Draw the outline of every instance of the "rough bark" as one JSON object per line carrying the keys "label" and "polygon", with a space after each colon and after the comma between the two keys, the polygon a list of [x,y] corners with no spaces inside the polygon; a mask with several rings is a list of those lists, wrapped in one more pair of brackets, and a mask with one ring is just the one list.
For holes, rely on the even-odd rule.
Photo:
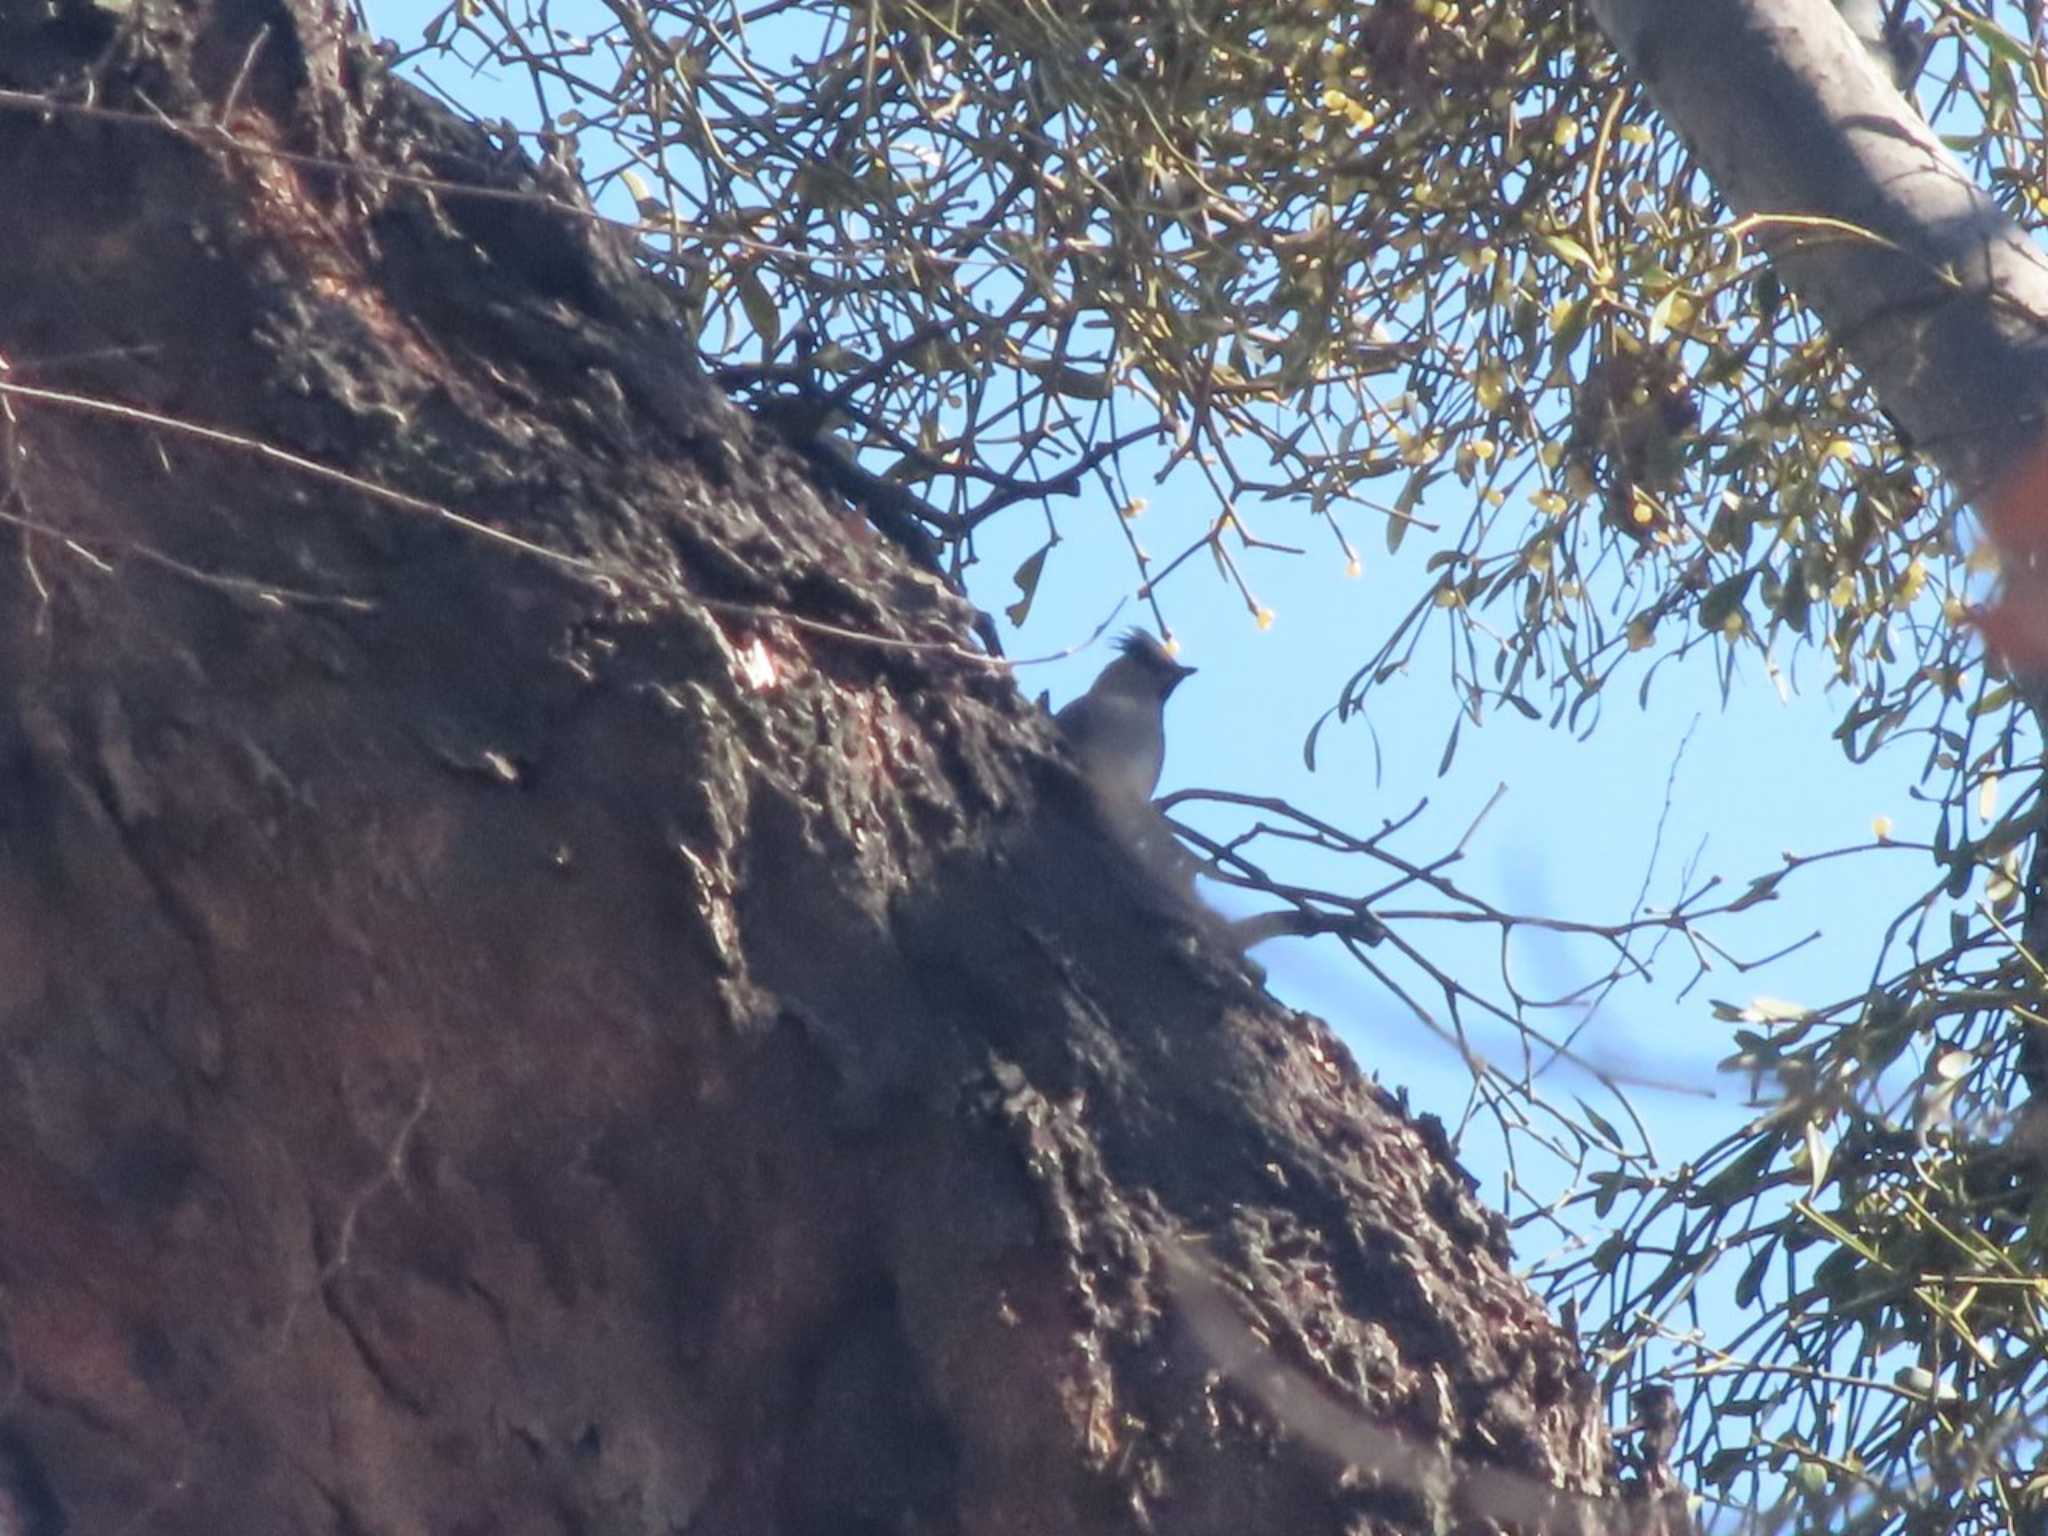
{"label": "rough bark", "polygon": [[[0,354],[7,364],[0,607],[0,1531],[182,1533],[1396,1531],[1584,1526],[1612,1475],[1608,1443],[1574,1348],[1511,1275],[1503,1235],[1434,1137],[1360,1074],[1321,1024],[1278,1008],[1124,854],[1010,680],[968,651],[963,607],[816,495],[798,466],[703,382],[662,299],[568,185],[395,84],[331,9],[264,2],[1,3]],[[1290,1427],[1215,1343],[1218,1309],[1326,1413],[1389,1430],[1417,1455],[1408,1471]],[[1219,1276],[1191,1300],[1187,1254]]]}
{"label": "rough bark", "polygon": [[1751,236],[1866,376],[1884,407],[1968,500],[2010,473],[2038,445],[2048,404],[2048,259],[1965,173],[1825,0],[1591,0],[1590,11],[1736,213],[1759,218]]}

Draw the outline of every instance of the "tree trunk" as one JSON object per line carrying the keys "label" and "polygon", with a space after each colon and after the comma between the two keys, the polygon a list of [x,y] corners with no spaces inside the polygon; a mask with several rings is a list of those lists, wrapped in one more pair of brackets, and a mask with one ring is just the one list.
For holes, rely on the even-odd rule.
{"label": "tree trunk", "polygon": [[1364,1079],[1321,1024],[1278,1008],[1121,847],[1009,678],[967,650],[964,607],[836,509],[703,380],[662,295],[572,187],[423,101],[320,5],[0,0],[0,517],[0,1532],[1023,1532],[1575,1529],[1602,1522],[1612,1475],[1606,1434],[1574,1347],[1510,1273],[1505,1239],[1433,1132]]}

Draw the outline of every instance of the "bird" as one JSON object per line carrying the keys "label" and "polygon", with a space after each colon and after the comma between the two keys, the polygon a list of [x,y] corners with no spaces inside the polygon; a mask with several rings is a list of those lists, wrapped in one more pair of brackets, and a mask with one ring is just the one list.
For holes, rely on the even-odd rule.
{"label": "bird", "polygon": [[1198,669],[1178,663],[1163,643],[1146,631],[1133,629],[1117,641],[1118,656],[1106,665],[1087,691],[1061,708],[1054,719],[1085,779],[1102,799],[1118,805],[1149,805],[1163,768],[1165,749],[1164,708],[1169,695]]}
{"label": "bird", "polygon": [[1180,663],[1152,634],[1134,628],[1117,641],[1119,655],[1105,667],[1088,690],[1056,712],[1055,721],[1117,840],[1149,874],[1148,889],[1163,897],[1176,914],[1235,954],[1249,976],[1263,982],[1265,969],[1245,951],[1274,937],[1337,933],[1374,946],[1386,938],[1386,929],[1359,903],[1346,912],[1333,913],[1304,907],[1232,921],[1211,910],[1197,895],[1194,882],[1203,869],[1175,839],[1172,827],[1151,804],[1165,758],[1164,708],[1168,698],[1197,669]]}

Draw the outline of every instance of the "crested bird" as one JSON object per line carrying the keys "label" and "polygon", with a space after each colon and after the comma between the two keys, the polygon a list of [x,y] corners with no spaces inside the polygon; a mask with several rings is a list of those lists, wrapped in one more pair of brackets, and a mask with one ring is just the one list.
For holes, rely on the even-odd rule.
{"label": "crested bird", "polygon": [[1156,788],[1165,756],[1164,708],[1168,697],[1196,669],[1178,663],[1164,645],[1149,633],[1134,629],[1118,640],[1119,655],[1104,668],[1086,692],[1059,709],[1055,719],[1085,778],[1099,795],[1114,802],[1148,804]]}

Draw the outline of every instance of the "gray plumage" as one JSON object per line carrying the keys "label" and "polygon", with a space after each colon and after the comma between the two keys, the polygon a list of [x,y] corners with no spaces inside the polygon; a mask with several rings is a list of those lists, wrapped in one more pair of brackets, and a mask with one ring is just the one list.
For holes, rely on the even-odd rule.
{"label": "gray plumage", "polygon": [[1157,638],[1135,629],[1118,641],[1119,656],[1107,665],[1086,692],[1059,710],[1055,719],[1082,772],[1099,794],[1114,801],[1149,803],[1156,788],[1165,756],[1163,713],[1166,699],[1194,669],[1177,663]]}

